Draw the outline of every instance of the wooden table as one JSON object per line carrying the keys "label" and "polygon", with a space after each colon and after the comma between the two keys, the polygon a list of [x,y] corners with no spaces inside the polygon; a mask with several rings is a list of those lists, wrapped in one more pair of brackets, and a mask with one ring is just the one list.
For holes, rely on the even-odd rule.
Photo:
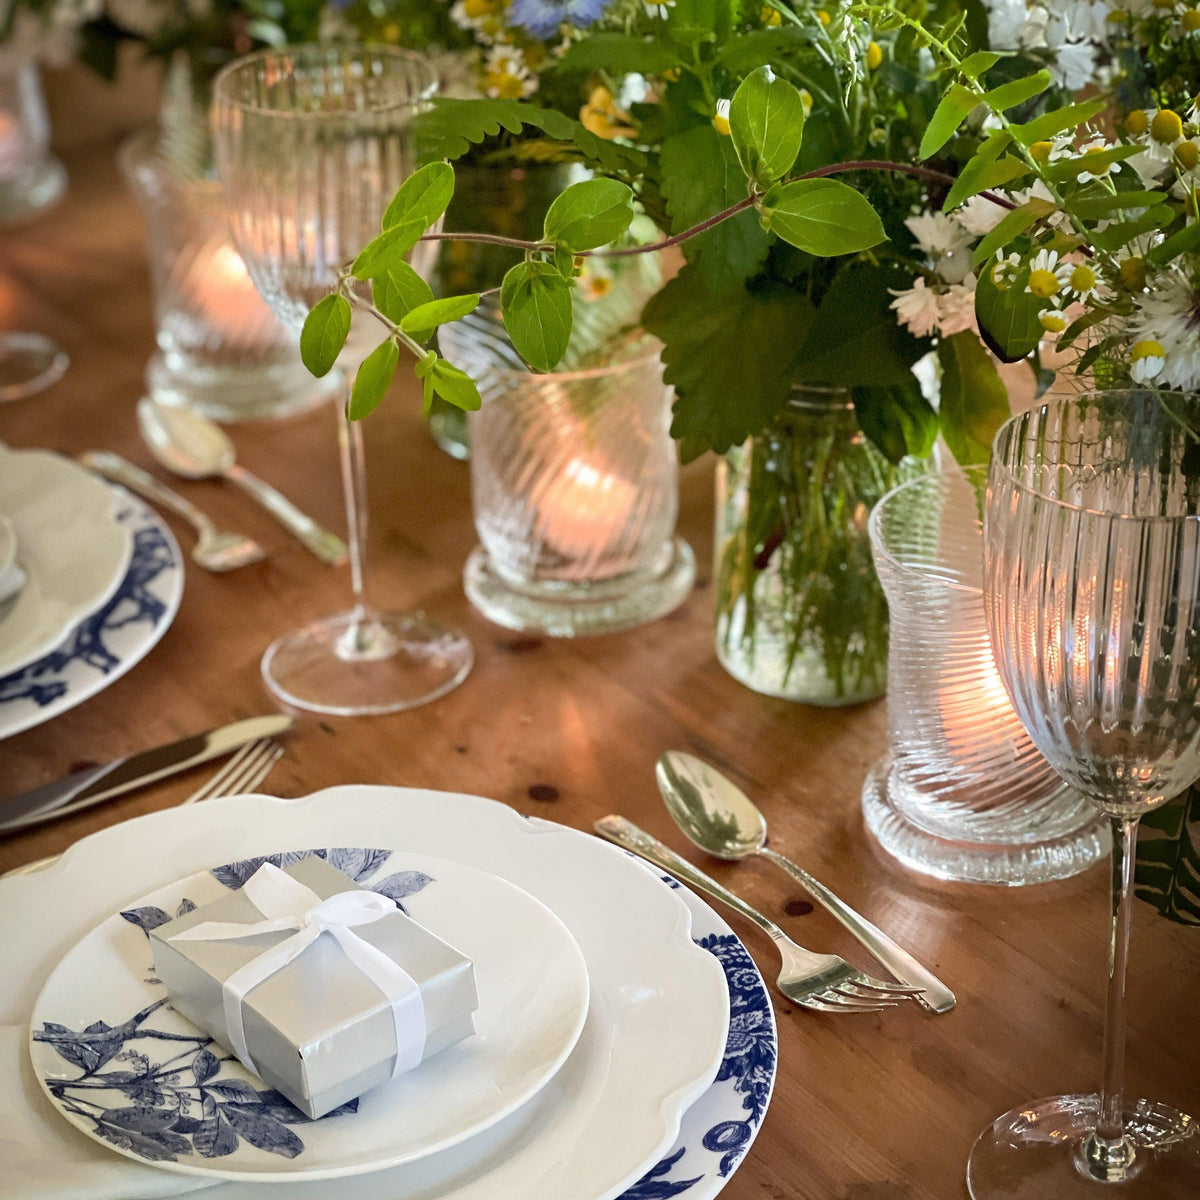
{"label": "wooden table", "polygon": [[[515,634],[487,623],[464,600],[459,573],[473,542],[467,468],[437,451],[420,425],[412,392],[401,388],[367,428],[377,598],[395,606],[419,605],[465,629],[477,647],[478,661],[465,686],[426,708],[395,716],[354,719],[301,717],[267,786],[286,798],[347,781],[398,784],[477,793],[582,829],[616,810],[683,850],[653,786],[653,761],[668,747],[686,748],[721,765],[762,804],[775,841],[935,968],[957,990],[960,1005],[948,1016],[932,1017],[912,1007],[876,1016],[817,1017],[774,997],[782,1045],[777,1089],[761,1135],[723,1195],[737,1200],[961,1200],[967,1151],[982,1126],[1011,1105],[1055,1092],[1092,1090],[1098,1082],[1107,905],[1106,868],[1063,884],[1016,890],[938,885],[903,870],[878,851],[864,830],[858,802],[863,777],[885,746],[885,705],[826,711],[760,697],[734,682],[717,664],[712,647],[711,464],[684,471],[680,528],[697,552],[700,579],[689,601],[673,616],[633,632],[571,642]],[[59,81],[57,113],[72,185],[61,207],[32,224],[0,234],[0,324],[44,330],[71,351],[72,369],[52,391],[0,409],[0,438],[17,447],[109,448],[150,467],[135,429],[134,406],[153,341],[143,228],[113,158],[121,130],[150,112],[131,83],[107,100],[103,86],[73,75]],[[93,700],[0,746],[0,795],[35,786],[85,762],[101,761],[275,707],[259,676],[259,655],[274,636],[347,603],[348,573],[321,566],[242,496],[219,482],[179,485],[221,521],[251,532],[271,550],[265,562],[223,577],[189,568],[180,615],[147,660]],[[1200,937],[1163,921],[1139,903],[1130,989],[1130,1090],[1200,1112],[1200,1002],[1197,998]],[[334,529],[342,527],[332,413],[234,430],[241,459]],[[839,951],[869,966],[849,937],[768,863],[725,864],[702,863],[811,947]],[[103,826],[175,804],[198,784],[192,775],[0,842],[0,871],[60,850]],[[732,918],[770,980],[778,967],[768,941]]]}

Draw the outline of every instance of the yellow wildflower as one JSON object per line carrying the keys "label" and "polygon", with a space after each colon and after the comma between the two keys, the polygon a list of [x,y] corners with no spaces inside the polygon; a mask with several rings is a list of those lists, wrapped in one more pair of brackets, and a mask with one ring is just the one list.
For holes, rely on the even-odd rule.
{"label": "yellow wildflower", "polygon": [[1131,136],[1139,137],[1145,134],[1149,128],[1149,118],[1146,112],[1140,109],[1135,109],[1128,114],[1125,120],[1125,126]]}
{"label": "yellow wildflower", "polygon": [[588,130],[597,136],[611,140],[618,137],[632,137],[637,132],[630,116],[620,109],[609,89],[601,85],[592,89],[587,102],[580,110],[580,122]]}
{"label": "yellow wildflower", "polygon": [[760,11],[760,19],[763,25],[767,27],[779,27],[782,23],[782,15],[779,10],[765,5]]}
{"label": "yellow wildflower", "polygon": [[1156,112],[1150,123],[1149,129],[1151,138],[1161,144],[1170,145],[1178,141],[1183,135],[1182,121],[1179,115],[1170,109],[1162,109]]}
{"label": "yellow wildflower", "polygon": [[868,46],[865,57],[865,60],[868,70],[875,70],[880,66],[883,60],[883,50],[877,42],[873,41]]}

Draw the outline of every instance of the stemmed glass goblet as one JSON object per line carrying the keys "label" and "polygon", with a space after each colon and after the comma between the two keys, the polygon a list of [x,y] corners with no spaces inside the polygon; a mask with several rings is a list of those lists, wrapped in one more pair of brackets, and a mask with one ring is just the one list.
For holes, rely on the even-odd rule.
{"label": "stemmed glass goblet", "polygon": [[1098,1200],[1107,1197],[1183,1200],[1200,1196],[1200,1131],[1194,1119],[1163,1104],[1124,1099],[1125,983],[1133,905],[1134,853],[1138,819],[1200,778],[1200,398],[1136,389],[1060,398],[1006,422],[994,442],[985,509],[985,605],[995,659],[1009,696],[1031,739],[1065,781],[1112,818],[1114,885],[1101,1094],[1057,1096],[1023,1105],[999,1118],[977,1140],[968,1165],[968,1186],[973,1200]]}
{"label": "stemmed glass goblet", "polygon": [[[426,60],[410,52],[384,46],[312,45],[260,51],[227,65],[215,79],[212,117],[216,165],[235,242],[259,291],[284,323],[299,331],[308,312],[363,246],[380,232],[380,219],[394,193],[415,168],[413,119],[427,107],[438,83]],[[367,603],[367,511],[361,426],[346,419],[343,395],[339,420],[339,444],[347,512],[354,607],[348,612],[326,617],[275,641],[265,653],[262,668],[266,682],[281,699],[303,709],[344,715],[396,711],[431,701],[458,685],[471,669],[474,651],[465,636],[420,614],[377,611]],[[339,367],[352,374],[379,338],[370,317],[358,309]],[[413,266],[427,273],[433,267],[432,249],[417,247],[430,258]]]}

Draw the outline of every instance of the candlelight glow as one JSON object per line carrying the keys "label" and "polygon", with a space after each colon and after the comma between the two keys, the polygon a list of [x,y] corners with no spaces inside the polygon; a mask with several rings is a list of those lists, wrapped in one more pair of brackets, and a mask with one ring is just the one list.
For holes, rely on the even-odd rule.
{"label": "candlelight glow", "polygon": [[584,457],[577,456],[570,459],[562,470],[549,480],[537,503],[539,527],[546,548],[577,562],[579,578],[588,578],[595,563],[602,561],[618,547],[638,497],[637,488],[627,479]]}

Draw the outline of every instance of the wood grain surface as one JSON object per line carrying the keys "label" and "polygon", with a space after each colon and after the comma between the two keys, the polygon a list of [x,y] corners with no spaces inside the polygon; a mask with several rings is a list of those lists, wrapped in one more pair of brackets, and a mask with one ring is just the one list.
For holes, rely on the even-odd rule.
{"label": "wood grain surface", "polygon": [[[1069,883],[1013,890],[934,884],[904,870],[879,853],[864,830],[858,802],[863,777],[885,746],[885,705],[825,711],[759,697],[719,668],[712,649],[711,462],[684,471],[680,528],[698,553],[699,577],[694,593],[675,615],[633,632],[570,642],[512,633],[485,622],[464,599],[459,574],[474,539],[467,467],[438,452],[422,428],[413,391],[399,386],[367,428],[376,601],[387,606],[419,605],[465,629],[478,649],[475,669],[463,687],[426,708],[394,716],[352,719],[301,717],[266,788],[288,798],[347,781],[398,784],[478,793],[583,830],[609,811],[623,813],[685,853],[775,918],[800,942],[872,966],[848,936],[769,863],[719,864],[685,848],[656,795],[652,764],[663,750],[684,747],[726,769],[767,812],[774,842],[931,965],[959,994],[957,1010],[937,1018],[911,1007],[878,1015],[819,1016],[775,999],[782,1050],[775,1095],[761,1135],[723,1194],[729,1200],[963,1200],[965,1156],[981,1127],[1012,1105],[1056,1092],[1092,1090],[1098,1080],[1109,880],[1102,866]],[[114,90],[71,71],[51,81],[57,132],[72,179],[60,207],[26,226],[0,231],[0,326],[39,329],[59,339],[73,357],[69,373],[50,392],[0,408],[0,438],[15,447],[109,448],[150,469],[133,414],[153,336],[143,226],[115,165],[118,139],[153,111],[152,79],[139,71]],[[347,603],[348,572],[322,566],[227,483],[176,484],[221,523],[250,532],[270,550],[264,562],[222,577],[189,566],[181,612],[158,647],[123,679],[72,711],[0,744],[0,796],[44,783],[83,763],[102,761],[275,707],[258,674],[261,651],[278,634]],[[1130,1091],[1200,1111],[1200,934],[1165,923],[1138,904],[1130,984]],[[333,529],[343,529],[332,411],[234,429],[240,459]],[[191,775],[0,842],[0,871],[60,851],[98,828],[179,802],[204,776]],[[777,967],[769,941],[733,917],[768,980]],[[171,521],[186,549],[192,534]]]}

